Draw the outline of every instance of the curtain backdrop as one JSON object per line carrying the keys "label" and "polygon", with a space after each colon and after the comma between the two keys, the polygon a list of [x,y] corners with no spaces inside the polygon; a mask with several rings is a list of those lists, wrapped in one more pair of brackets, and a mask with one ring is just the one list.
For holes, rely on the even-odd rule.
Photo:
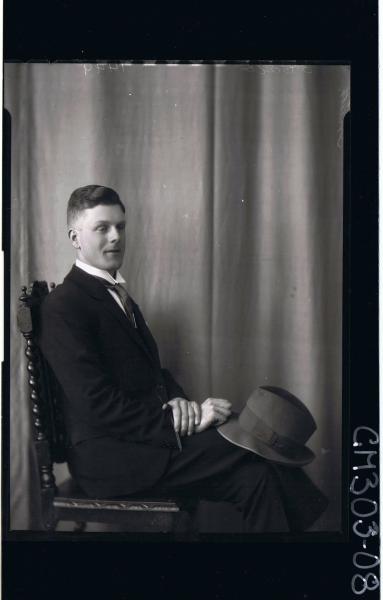
{"label": "curtain backdrop", "polygon": [[[313,529],[339,531],[341,510],[342,354],[342,194],[343,162],[342,131],[344,114],[349,110],[349,70],[348,66],[185,65],[5,64],[5,105],[12,117],[11,240],[11,522],[12,529],[39,529],[37,477],[31,430],[23,340],[16,327],[15,316],[21,285],[39,278],[60,283],[75,259],[66,234],[66,204],[72,190],[92,182],[116,188],[127,207],[127,251],[122,271],[159,344],[162,360],[194,400],[202,401],[209,396],[227,397],[239,411],[254,387],[265,384],[283,386],[305,401],[319,425],[309,444],[318,457],[306,470],[330,498],[329,509]],[[204,505],[200,525],[217,530],[233,526],[236,515],[222,506]],[[66,474],[59,468],[59,480]]]}

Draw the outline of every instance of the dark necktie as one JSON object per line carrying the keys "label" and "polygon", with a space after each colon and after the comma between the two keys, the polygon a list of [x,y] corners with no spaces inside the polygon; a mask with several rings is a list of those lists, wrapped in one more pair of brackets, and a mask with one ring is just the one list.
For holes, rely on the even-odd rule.
{"label": "dark necktie", "polygon": [[119,297],[121,301],[125,311],[132,324],[135,328],[137,327],[134,314],[133,305],[132,301],[127,291],[124,286],[120,283],[110,284],[106,281],[106,286],[107,288],[115,291]]}
{"label": "dark necktie", "polygon": [[127,316],[131,322],[131,323],[136,329],[137,326],[134,314],[133,305],[132,301],[127,291],[124,286],[120,283],[116,283],[114,284],[109,282],[105,279],[101,277],[93,276],[97,279],[108,289],[116,292],[122,304]]}

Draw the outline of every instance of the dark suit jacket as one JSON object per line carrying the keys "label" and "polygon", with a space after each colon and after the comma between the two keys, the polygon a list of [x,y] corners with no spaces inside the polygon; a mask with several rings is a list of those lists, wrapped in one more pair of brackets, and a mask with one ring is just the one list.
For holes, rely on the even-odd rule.
{"label": "dark suit jacket", "polygon": [[71,472],[82,488],[91,495],[108,496],[130,494],[154,485],[165,471],[172,449],[178,449],[178,441],[174,431],[171,408],[162,409],[162,405],[176,396],[186,397],[184,392],[167,370],[161,368],[157,346],[137,305],[133,303],[138,330],[136,330],[103,284],[74,265],[63,283],[48,295],[42,306],[38,342],[63,391],[63,410],[70,444],[68,462]]}

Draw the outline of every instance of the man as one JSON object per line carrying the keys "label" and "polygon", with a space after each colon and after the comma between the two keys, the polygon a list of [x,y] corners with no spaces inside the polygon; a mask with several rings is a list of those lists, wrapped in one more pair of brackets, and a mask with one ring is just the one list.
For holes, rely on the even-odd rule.
{"label": "man", "polygon": [[[125,249],[125,209],[116,191],[102,186],[90,185],[74,190],[68,204],[68,235],[77,255],[76,264],[61,284],[47,297],[42,308],[39,343],[63,390],[64,400],[63,408],[69,440],[68,462],[71,473],[83,490],[91,496],[110,497],[146,492],[182,495],[211,500],[232,502],[243,512],[248,532],[287,531],[306,527],[318,514],[313,514],[299,523],[292,523],[288,494],[295,491],[291,485],[288,493],[283,468],[278,470],[271,462],[232,444],[217,433],[216,426],[224,423],[231,413],[231,403],[225,399],[209,398],[201,404],[189,399],[167,369],[162,368],[156,344],[137,305],[128,295],[119,269],[122,263]],[[305,474],[299,469],[294,469],[302,487],[306,485]]]}

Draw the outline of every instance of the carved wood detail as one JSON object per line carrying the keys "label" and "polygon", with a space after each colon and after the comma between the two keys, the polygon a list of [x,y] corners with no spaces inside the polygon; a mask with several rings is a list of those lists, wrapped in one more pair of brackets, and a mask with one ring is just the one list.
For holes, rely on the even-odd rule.
{"label": "carved wood detail", "polygon": [[128,501],[105,500],[91,499],[82,499],[64,498],[56,497],[54,501],[55,508],[79,508],[97,510],[131,511],[148,512],[179,512],[180,510],[177,504],[171,502],[167,503],[162,502]]}
{"label": "carved wood detail", "polygon": [[22,286],[22,293],[19,298],[21,305],[18,314],[18,324],[26,342],[25,353],[27,360],[28,381],[30,392],[33,428],[38,461],[41,489],[42,491],[51,488],[55,489],[55,478],[53,472],[53,466],[49,450],[49,441],[46,434],[44,424],[45,426],[44,402],[40,392],[41,380],[41,374],[39,356],[39,351],[34,340],[32,307],[33,299],[33,290],[34,284],[32,284],[28,292],[26,286]]}

